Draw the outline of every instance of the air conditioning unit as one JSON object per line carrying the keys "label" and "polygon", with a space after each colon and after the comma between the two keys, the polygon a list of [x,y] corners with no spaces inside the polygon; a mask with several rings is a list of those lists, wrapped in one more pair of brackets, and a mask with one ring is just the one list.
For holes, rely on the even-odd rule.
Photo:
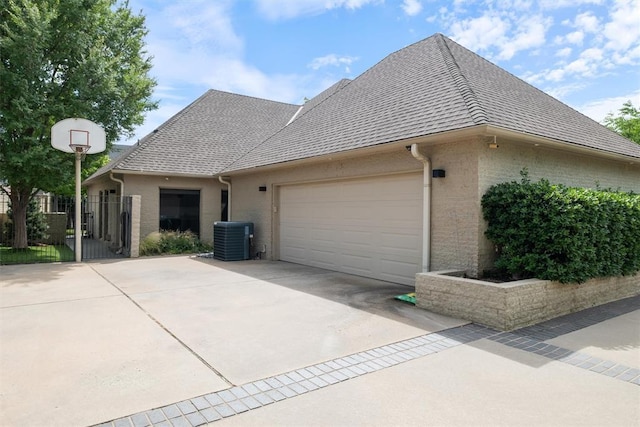
{"label": "air conditioning unit", "polygon": [[249,222],[229,221],[214,222],[214,253],[213,257],[218,260],[229,261],[247,260],[251,259],[251,241],[253,237],[253,223]]}

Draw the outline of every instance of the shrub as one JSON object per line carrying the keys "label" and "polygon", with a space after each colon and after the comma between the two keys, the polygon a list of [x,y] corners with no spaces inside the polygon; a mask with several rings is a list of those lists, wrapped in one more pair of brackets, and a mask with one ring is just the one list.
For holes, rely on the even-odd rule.
{"label": "shrub", "polygon": [[176,231],[162,231],[151,233],[144,238],[140,245],[140,255],[176,254],[206,252],[210,251],[211,247],[201,242],[195,234],[189,231],[182,232]]}
{"label": "shrub", "polygon": [[606,190],[595,190],[552,185],[546,179],[532,184],[524,171],[522,182],[503,183],[492,186],[482,198],[483,215],[488,224],[486,235],[496,246],[498,253],[496,268],[519,278],[534,277],[568,283],[580,283],[592,278],[635,274],[640,270],[640,195]]}

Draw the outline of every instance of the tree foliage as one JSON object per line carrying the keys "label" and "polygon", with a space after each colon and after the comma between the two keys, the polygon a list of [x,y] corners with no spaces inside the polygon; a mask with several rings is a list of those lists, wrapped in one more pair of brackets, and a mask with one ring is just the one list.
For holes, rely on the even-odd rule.
{"label": "tree foliage", "polygon": [[[48,238],[47,232],[49,228],[44,214],[40,208],[36,198],[32,198],[28,203],[26,219],[27,235],[28,243],[32,245],[37,244]],[[11,240],[13,234],[13,222],[9,222],[4,225],[9,230],[5,231]],[[8,218],[13,220],[13,212],[9,203],[9,208],[7,211]]]}
{"label": "tree foliage", "polygon": [[626,101],[615,116],[610,112],[604,120],[604,124],[611,129],[628,139],[640,144],[640,111],[634,107],[631,101]]}
{"label": "tree foliage", "polygon": [[[27,203],[38,190],[54,191],[74,181],[74,156],[54,150],[50,144],[50,130],[52,125],[65,118],[78,117],[89,119],[104,127],[107,137],[107,149],[121,136],[131,134],[136,126],[143,122],[144,113],[158,107],[151,97],[155,82],[148,74],[151,68],[151,61],[144,49],[144,38],[147,33],[143,16],[132,13],[126,2],[120,3],[115,0],[0,0],[0,178],[6,185],[1,188],[10,195],[16,221],[16,240],[14,247],[26,247],[26,237],[20,234],[20,222],[24,225]],[[89,155],[83,163],[89,169],[104,163],[103,155]]]}

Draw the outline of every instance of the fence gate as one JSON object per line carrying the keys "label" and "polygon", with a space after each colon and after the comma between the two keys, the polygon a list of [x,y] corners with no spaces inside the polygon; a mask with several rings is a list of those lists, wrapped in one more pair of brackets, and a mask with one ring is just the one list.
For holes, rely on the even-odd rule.
{"label": "fence gate", "polygon": [[[38,194],[32,199],[27,212],[27,248],[14,249],[15,231],[9,197],[0,191],[0,265],[16,264],[75,261],[75,201],[73,197]],[[131,197],[121,197],[107,190],[94,197],[83,196],[81,210],[82,260],[128,257],[131,252]]]}
{"label": "fence gate", "polygon": [[97,196],[87,196],[83,197],[82,214],[82,259],[85,260],[126,257],[130,256],[131,229],[130,225],[131,209],[131,197],[122,197],[105,190]]}

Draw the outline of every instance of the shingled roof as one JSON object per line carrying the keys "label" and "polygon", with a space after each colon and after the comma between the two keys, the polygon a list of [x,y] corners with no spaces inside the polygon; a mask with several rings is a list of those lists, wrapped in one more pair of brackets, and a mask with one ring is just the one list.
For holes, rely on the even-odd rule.
{"label": "shingled roof", "polygon": [[222,170],[233,161],[283,127],[299,109],[298,105],[288,104],[214,90],[210,90],[144,138],[117,159],[96,172],[88,180],[110,171],[158,174],[176,174],[197,176],[202,175],[211,176]]}
{"label": "shingled roof", "polygon": [[531,135],[544,137],[564,143],[640,158],[640,146],[631,142],[444,36],[437,34],[393,53],[311,109],[228,167],[230,171],[312,157],[461,129],[483,124]]}
{"label": "shingled roof", "polygon": [[564,144],[632,158],[640,158],[640,146],[626,139],[442,35],[437,34],[391,54],[354,80],[342,80],[301,106],[281,103],[211,90],[168,121],[113,163],[94,174],[92,178],[109,170],[202,175],[214,175],[374,146],[381,144],[484,125],[532,136],[542,137]]}

